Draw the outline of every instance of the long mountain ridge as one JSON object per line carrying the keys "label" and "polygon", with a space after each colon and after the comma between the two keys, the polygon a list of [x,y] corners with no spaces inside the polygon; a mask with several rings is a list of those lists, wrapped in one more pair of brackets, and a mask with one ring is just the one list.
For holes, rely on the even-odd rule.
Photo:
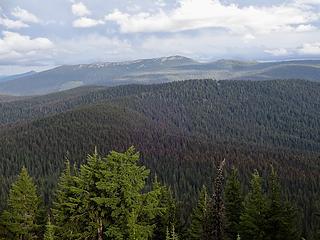
{"label": "long mountain ridge", "polygon": [[122,62],[111,62],[73,65],[65,65],[41,72],[37,73],[33,72],[28,74],[18,75],[10,80],[0,83],[0,94],[21,96],[28,95],[41,95],[70,89],[82,86],[94,85],[111,86],[115,86],[129,84],[153,84],[185,80],[188,79],[205,79],[228,80],[261,80],[284,79],[302,79],[314,81],[320,81],[320,60],[305,60],[274,62],[249,62],[230,60],[222,60],[206,63],[201,63],[189,58],[181,56],[172,56],[152,59],[145,59]]}

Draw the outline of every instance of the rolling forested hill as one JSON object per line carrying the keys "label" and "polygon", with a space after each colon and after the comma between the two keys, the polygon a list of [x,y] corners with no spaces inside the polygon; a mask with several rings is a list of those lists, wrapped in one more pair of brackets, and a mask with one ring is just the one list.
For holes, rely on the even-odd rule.
{"label": "rolling forested hill", "polygon": [[47,201],[51,198],[52,191],[64,163],[65,157],[78,164],[83,163],[86,152],[92,152],[95,146],[104,154],[113,149],[121,151],[134,144],[142,154],[144,163],[156,173],[162,181],[170,185],[181,200],[191,199],[190,204],[194,202],[197,191],[204,183],[209,184],[214,172],[214,162],[226,158],[228,167],[235,165],[241,170],[243,182],[247,183],[253,169],[259,169],[263,174],[272,163],[278,171],[285,188],[285,194],[300,206],[304,215],[306,229],[312,228],[313,207],[320,191],[320,104],[320,83],[298,80],[244,81],[191,80],[157,85],[132,85],[108,88],[104,87],[84,87],[58,93],[8,102],[0,103],[0,162],[1,204],[8,190],[8,186],[23,165],[27,167],[31,174],[36,178]]}
{"label": "rolling forested hill", "polygon": [[202,63],[186,57],[180,56],[171,56],[167,57],[148,59],[141,59],[132,61],[120,62],[108,62],[87,64],[69,65],[65,65],[37,73],[33,72],[7,77],[5,82],[0,82],[0,94],[24,96],[25,95],[37,95],[50,93],[75,88],[81,86],[97,85],[110,86],[116,86],[128,84],[153,84],[178,81],[193,78],[193,79],[240,80],[261,80],[284,79],[302,79],[314,81],[320,81],[320,60],[305,60],[270,62],[250,62],[230,60],[222,60],[206,63]]}

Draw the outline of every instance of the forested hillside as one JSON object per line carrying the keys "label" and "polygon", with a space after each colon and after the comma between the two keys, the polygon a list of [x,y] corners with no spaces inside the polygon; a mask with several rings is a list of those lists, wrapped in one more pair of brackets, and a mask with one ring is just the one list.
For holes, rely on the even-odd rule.
{"label": "forested hillside", "polygon": [[[60,175],[57,186],[54,191],[54,200],[45,206],[42,203],[42,198],[37,192],[37,185],[24,166],[11,187],[6,206],[0,215],[0,239],[32,239],[55,240],[85,239],[152,240],[176,240],[180,239],[201,240],[211,239],[220,240],[228,239],[265,240],[293,240],[300,239],[302,235],[300,217],[296,207],[283,198],[283,193],[276,170],[270,165],[267,178],[263,178],[257,170],[252,173],[250,183],[250,188],[244,192],[237,168],[233,167],[230,173],[225,178],[225,159],[216,164],[216,177],[209,182],[213,185],[212,193],[208,192],[207,187],[203,184],[197,202],[192,207],[192,211],[185,212],[185,202],[179,203],[173,193],[171,187],[160,182],[156,175],[148,185],[147,180],[150,176],[150,170],[139,164],[140,154],[131,147],[123,153],[112,151],[106,156],[100,155],[96,148],[93,154],[87,156],[87,162],[79,166],[71,165],[69,160],[65,160],[65,168]],[[320,232],[316,229],[310,237],[318,239]],[[185,224],[184,220],[187,216],[191,217],[189,224]]]}
{"label": "forested hillside", "polygon": [[[315,230],[315,207],[320,191],[320,94],[320,84],[301,80],[244,81],[191,80],[157,85],[133,85],[109,88],[100,87],[80,88],[64,92],[14,101],[0,103],[0,162],[1,202],[3,207],[11,184],[22,167],[26,167],[37,183],[46,203],[51,203],[53,190],[56,185],[58,177],[63,169],[66,156],[78,166],[83,163],[87,153],[92,152],[96,145],[102,154],[106,154],[111,150],[123,151],[134,144],[142,155],[142,161],[162,183],[170,185],[175,196],[184,203],[182,208],[190,210],[197,199],[198,191],[204,183],[212,192],[212,179],[215,175],[215,164],[225,158],[228,171],[234,164],[239,170],[240,178],[247,190],[253,169],[258,169],[264,177],[271,164],[277,169],[283,188],[283,194],[298,206],[301,211],[302,229],[305,235]],[[183,225],[189,222],[188,218],[184,217]]]}

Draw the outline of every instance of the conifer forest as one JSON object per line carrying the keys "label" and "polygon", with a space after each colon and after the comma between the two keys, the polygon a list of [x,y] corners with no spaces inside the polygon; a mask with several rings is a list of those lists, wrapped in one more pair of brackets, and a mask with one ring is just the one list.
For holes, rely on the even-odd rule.
{"label": "conifer forest", "polygon": [[0,240],[320,240],[320,0],[0,0]]}

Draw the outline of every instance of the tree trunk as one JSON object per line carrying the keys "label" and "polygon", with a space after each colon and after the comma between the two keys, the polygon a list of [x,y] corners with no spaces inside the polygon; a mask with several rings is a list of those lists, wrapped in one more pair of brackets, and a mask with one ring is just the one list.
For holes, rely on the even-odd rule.
{"label": "tree trunk", "polygon": [[102,221],[100,218],[98,221],[99,226],[98,229],[98,240],[103,240],[103,226]]}

